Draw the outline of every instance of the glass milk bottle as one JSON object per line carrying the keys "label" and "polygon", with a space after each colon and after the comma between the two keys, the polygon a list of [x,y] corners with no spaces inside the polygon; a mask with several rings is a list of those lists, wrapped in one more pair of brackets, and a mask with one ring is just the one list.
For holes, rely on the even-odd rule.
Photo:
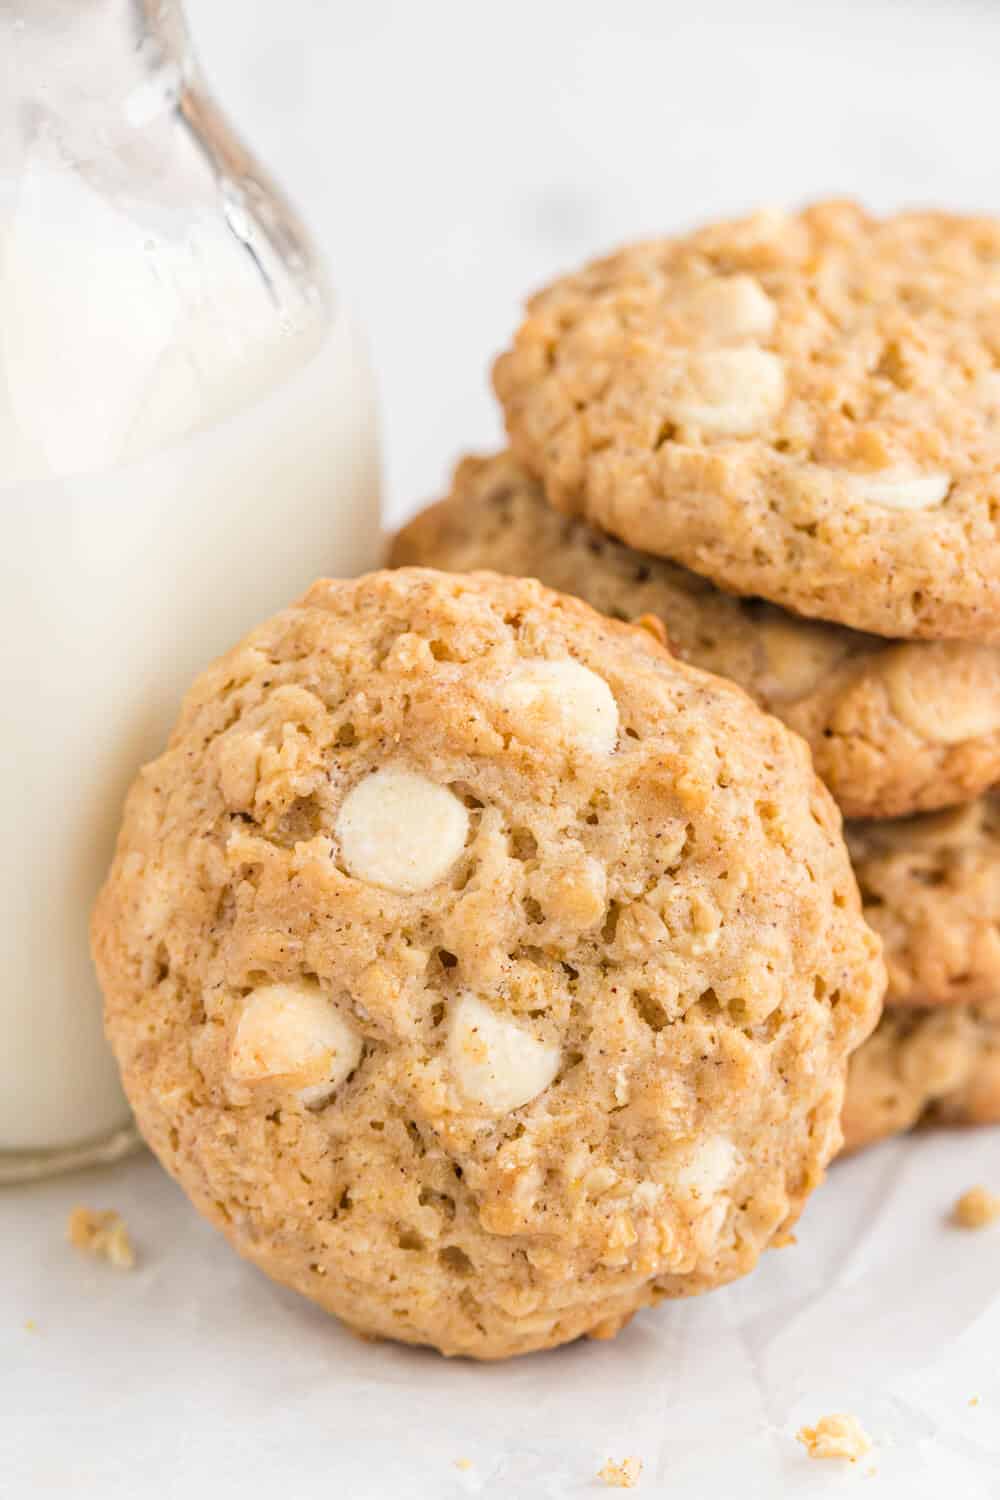
{"label": "glass milk bottle", "polygon": [[127,1109],[102,1032],[100,998],[89,958],[87,928],[93,898],[109,862],[124,792],[139,764],[162,747],[187,684],[202,666],[321,575],[355,574],[379,560],[378,469],[372,380],[350,318],[330,292],[302,226],[221,117],[195,67],[179,5],[172,0],[0,0],[0,498],[5,526],[0,566],[0,687],[3,697],[0,1037],[0,1182],[114,1156],[131,1142]]}

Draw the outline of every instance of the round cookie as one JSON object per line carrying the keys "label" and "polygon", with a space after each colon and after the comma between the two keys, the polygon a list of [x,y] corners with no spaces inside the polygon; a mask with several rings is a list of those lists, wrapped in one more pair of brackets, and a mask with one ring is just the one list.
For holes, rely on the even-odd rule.
{"label": "round cookie", "polygon": [[868,922],[882,936],[889,979],[887,1003],[917,1005],[991,1003],[1000,995],[1000,793],[990,793],[971,803],[945,812],[886,822],[848,823],[844,829]]}
{"label": "round cookie", "polygon": [[845,1151],[853,1150],[922,1123],[981,1125],[1000,1123],[1000,1000],[988,1004],[925,1008],[900,1006],[887,1008],[873,1036],[851,1057],[843,1117]]}
{"label": "round cookie", "polygon": [[510,453],[484,459],[469,458],[458,467],[450,496],[416,517],[395,539],[389,561],[464,571],[487,567],[512,575],[536,577],[550,587],[577,594],[601,612],[624,620],[652,614],[664,623],[671,651],[694,665],[732,679],[808,741],[817,770],[848,817],[888,817],[937,808],[973,798],[1000,778],[1000,647],[968,642],[896,642],[802,619],[763,602],[736,599],[689,570],[635,550],[549,508],[541,488]]}
{"label": "round cookie", "polygon": [[299,604],[261,626],[195,683],[165,754],[143,770],[131,792],[113,866],[94,915],[93,938],[111,1036],[141,1128],[162,1161],[241,1253],[362,1331],[490,1359],[615,1331],[646,1303],[708,1289],[749,1270],[763,1249],[782,1240],[839,1144],[846,1058],[874,1026],[885,978],[876,940],[864,923],[834,804],[813,773],[805,745],[733,687],[674,661],[648,633],[612,621],[531,581],[408,570],[316,585]]}
{"label": "round cookie", "polygon": [[515,450],[561,510],[579,513],[633,545],[673,559],[740,594],[761,596],[800,613],[891,636],[1000,640],[1000,221],[924,212],[878,220],[851,203],[831,202],[789,216],[771,212],[628,248],[554,284],[534,298],[512,348],[495,365],[494,379]]}

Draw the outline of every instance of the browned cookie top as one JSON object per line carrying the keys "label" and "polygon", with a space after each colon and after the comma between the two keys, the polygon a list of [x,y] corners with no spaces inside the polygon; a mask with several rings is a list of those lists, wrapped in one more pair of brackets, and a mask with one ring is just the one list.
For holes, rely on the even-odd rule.
{"label": "browned cookie top", "polygon": [[876,941],[864,923],[834,804],[813,773],[804,744],[734,687],[675,661],[650,637],[527,580],[406,570],[315,586],[299,604],[261,626],[196,682],[166,752],[139,775],[93,927],[109,1030],[139,1122],[158,1155],[244,1254],[365,1331],[491,1358],[616,1329],[639,1305],[705,1289],[745,1271],[795,1217],[837,1146],[847,1056],[874,1024],[884,977]]}
{"label": "browned cookie top", "polygon": [[854,204],[833,201],[790,215],[768,213],[707,227],[686,236],[633,246],[556,282],[533,299],[511,350],[496,362],[495,381],[515,451],[544,481],[550,500],[565,511],[582,514],[633,545],[678,561],[737,592],[760,596],[807,615],[894,637],[1000,639],[1000,221],[926,212],[876,219]]}

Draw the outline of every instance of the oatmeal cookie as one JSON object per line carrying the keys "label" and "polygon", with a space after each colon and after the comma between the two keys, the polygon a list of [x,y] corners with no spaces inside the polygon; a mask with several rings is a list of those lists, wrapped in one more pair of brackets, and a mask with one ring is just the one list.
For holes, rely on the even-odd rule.
{"label": "oatmeal cookie", "polygon": [[450,495],[412,520],[395,539],[389,561],[463,571],[487,567],[506,574],[536,577],[550,587],[577,594],[601,612],[623,620],[651,614],[663,622],[671,650],[689,663],[732,679],[807,740],[817,769],[848,817],[890,817],[942,807],[972,798],[1000,779],[1000,647],[970,642],[889,642],[879,637],[802,619],[764,602],[736,599],[689,570],[633,549],[547,506],[541,487],[508,452],[491,458],[468,458],[458,467]]}
{"label": "oatmeal cookie", "polygon": [[1000,793],[992,792],[965,806],[909,819],[846,824],[845,831],[868,922],[882,935],[889,978],[887,1002],[920,1005],[989,1002],[1000,996]]}
{"label": "oatmeal cookie", "polygon": [[760,596],[802,614],[893,637],[1000,640],[1000,221],[925,211],[878,220],[852,203],[828,201],[790,216],[772,212],[707,227],[686,236],[632,246],[550,286],[534,298],[512,348],[495,366],[495,383],[516,453],[544,482],[550,501],[639,547],[682,563],[737,593]]}
{"label": "oatmeal cookie", "polygon": [[675,661],[647,632],[608,620],[533,581],[404,570],[315,585],[300,603],[261,626],[195,683],[166,752],[139,774],[92,929],[109,1030],[140,1127],[163,1162],[241,1253],[362,1331],[489,1359],[617,1331],[636,1309],[661,1298],[705,1291],[749,1270],[765,1247],[784,1237],[838,1145],[847,1057],[874,1026],[884,979],[877,941],[864,923],[833,800],[815,776],[804,744],[734,687]]}
{"label": "oatmeal cookie", "polygon": [[1000,999],[987,1004],[927,1007],[895,1006],[886,1009],[876,1031],[851,1059],[843,1119],[845,1150],[852,1150],[925,1122],[972,1125],[1000,1124]]}

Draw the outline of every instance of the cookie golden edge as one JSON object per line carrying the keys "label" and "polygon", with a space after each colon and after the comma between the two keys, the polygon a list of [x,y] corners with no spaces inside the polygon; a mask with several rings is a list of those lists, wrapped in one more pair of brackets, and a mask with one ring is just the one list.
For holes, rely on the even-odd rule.
{"label": "cookie golden edge", "polygon": [[1000,792],[992,791],[960,806],[910,818],[845,823],[845,834],[868,923],[881,936],[888,975],[888,1005],[949,1006],[991,1003],[1000,993]]}
{"label": "cookie golden edge", "polygon": [[762,706],[807,740],[817,769],[848,818],[895,818],[971,800],[1000,778],[1000,647],[961,642],[892,642],[840,626],[821,626],[759,601],[742,602],[680,566],[633,549],[576,518],[567,518],[547,506],[542,487],[508,450],[489,456],[469,456],[456,466],[448,496],[418,513],[394,537],[388,555],[389,566],[431,566],[461,573],[481,568],[538,578],[547,586],[577,595],[603,613],[623,620],[653,614],[662,620],[671,650],[690,664],[733,679]]}
{"label": "cookie golden edge", "polygon": [[851,1058],[843,1117],[845,1154],[922,1125],[975,1127],[1000,1123],[1000,999],[987,1004],[946,1007],[893,1006],[886,1009],[876,1031]]}
{"label": "cookie golden edge", "polygon": [[[839,1143],[839,1118],[843,1092],[840,1067],[876,1021],[883,979],[876,941],[864,926],[845,852],[839,852],[839,818],[826,792],[812,776],[804,747],[775,723],[769,730],[758,710],[737,690],[674,662],[644,632],[602,621],[580,602],[551,596],[539,586],[486,576],[462,581],[419,571],[342,584],[318,584],[298,606],[269,622],[207,671],[191,690],[166,754],[146,768],[130,795],[112,871],[96,906],[92,927],[94,954],[107,998],[108,1028],[140,1126],[154,1151],[203,1212],[245,1257],[365,1333],[437,1346],[447,1353],[494,1359],[562,1343],[585,1334],[610,1337],[641,1307],[662,1298],[705,1290],[748,1271],[763,1245],[787,1233]],[[611,1286],[541,1327],[529,1329],[502,1318],[476,1338],[431,1324],[397,1325],[367,1283],[372,1251],[362,1252],[358,1277],[308,1258],[295,1236],[311,1223],[308,1185],[279,1191],[279,1174],[310,1150],[322,1154],[309,1111],[251,1108],[243,1115],[226,1107],[224,1086],[210,1065],[215,1038],[203,1034],[208,991],[171,969],[171,927],[155,904],[160,893],[139,868],[159,850],[166,826],[179,815],[195,745],[205,753],[241,720],[229,700],[248,671],[271,669],[259,660],[309,660],[307,617],[329,608],[332,597],[385,587],[396,602],[411,579],[415,587],[455,594],[500,591],[531,609],[551,598],[565,630],[588,630],[627,648],[630,674],[645,660],[730,705],[772,741],[789,774],[809,785],[813,835],[820,829],[840,888],[836,969],[843,983],[839,1004],[831,1012],[840,1063],[815,1102],[809,1158],[767,1211],[764,1242],[693,1274],[645,1275],[618,1293]],[[232,890],[227,876],[219,873],[217,839],[207,838],[199,844],[200,874],[181,840],[177,901],[203,923],[198,884],[215,870],[211,899],[220,923]],[[237,801],[247,795],[231,759],[213,763],[212,777],[230,777]],[[260,940],[285,952],[279,931],[259,932],[252,921],[243,934],[255,952]]]}

